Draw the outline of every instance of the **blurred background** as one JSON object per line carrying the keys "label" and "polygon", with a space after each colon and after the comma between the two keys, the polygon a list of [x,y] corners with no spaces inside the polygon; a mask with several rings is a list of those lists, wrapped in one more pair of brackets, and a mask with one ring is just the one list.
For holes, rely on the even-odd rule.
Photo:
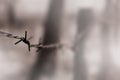
{"label": "blurred background", "polygon": [[27,46],[23,43],[17,44],[19,45],[14,45],[16,39],[7,38],[0,35],[0,80],[120,80],[120,41],[120,0],[0,0],[0,31],[8,32],[9,33],[20,36],[24,36],[24,31],[27,30],[28,32],[28,36],[34,36],[30,41],[31,44],[38,44],[42,41],[44,45],[54,44],[55,43],[59,43],[63,46],[59,48],[50,48],[46,49],[32,48],[30,53],[27,48]]}

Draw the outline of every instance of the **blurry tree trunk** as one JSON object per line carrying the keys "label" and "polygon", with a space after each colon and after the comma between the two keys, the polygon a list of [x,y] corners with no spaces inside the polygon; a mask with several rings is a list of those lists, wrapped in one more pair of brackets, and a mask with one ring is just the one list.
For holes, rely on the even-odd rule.
{"label": "blurry tree trunk", "polygon": [[[43,44],[46,45],[57,43],[59,42],[60,34],[61,16],[62,17],[63,1],[64,0],[51,0],[50,9],[48,13],[48,16],[46,20],[45,27],[45,33],[44,37]],[[47,49],[39,49],[39,53],[38,53],[36,62],[31,73],[31,75],[30,80],[37,80],[38,77],[45,74],[45,75],[49,76],[47,77],[53,76],[55,70],[56,60],[56,50],[57,52],[56,48],[51,48]]]}
{"label": "blurry tree trunk", "polygon": [[[111,43],[118,42],[114,40],[118,40],[118,35],[117,37],[118,33],[118,29],[119,31],[118,26],[118,20],[119,16],[117,15],[119,15],[118,10],[119,12],[118,4],[119,6],[119,0],[106,0],[106,6],[103,17],[103,21],[101,30],[103,31],[101,31],[102,37],[101,35],[103,45],[102,48],[102,55],[103,53],[102,58],[102,64],[99,77],[99,80],[108,80],[106,79],[110,80],[108,78],[109,73],[108,75],[110,68],[111,63],[110,60],[110,47]],[[110,38],[112,38],[114,42],[110,42]],[[113,43],[112,46],[114,46]],[[114,35],[111,35],[112,34]]]}
{"label": "blurry tree trunk", "polygon": [[4,0],[0,0],[0,7],[5,7],[4,9],[2,8],[0,10],[0,28],[5,28],[5,25],[8,25],[6,24],[7,22],[7,10],[8,8],[7,7],[8,1]]}
{"label": "blurry tree trunk", "polygon": [[[115,41],[117,46],[118,45],[120,41],[119,39],[119,35],[120,35],[119,31],[120,32],[120,0],[117,0],[115,1],[114,9],[115,10],[113,14],[113,18],[114,18],[114,25],[112,27],[115,28],[113,29],[114,30],[114,35],[115,37],[114,37],[115,38]],[[118,46],[117,47],[118,47]],[[119,48],[118,49],[119,49]]]}
{"label": "blurry tree trunk", "polygon": [[[119,29],[120,25],[120,0],[114,0],[114,2],[113,6],[112,6],[114,11],[113,12],[113,16],[112,14],[113,18],[113,26],[112,26],[114,29],[113,28],[114,32],[114,37],[116,40],[115,42],[119,42],[120,41],[116,41],[119,40],[119,31],[120,27]],[[118,44],[119,43],[117,43],[117,44]]]}
{"label": "blurry tree trunk", "polygon": [[87,36],[92,22],[90,21],[93,21],[93,14],[94,16],[93,11],[91,8],[84,8],[86,9],[82,8],[84,9],[80,9],[80,11],[78,15],[79,15],[78,18],[78,28],[76,41],[75,48],[75,80],[87,80],[87,68],[84,56],[85,52],[84,53],[85,49],[85,41]]}
{"label": "blurry tree trunk", "polygon": [[15,25],[15,20],[14,7],[14,0],[10,0],[12,1],[9,1],[8,6],[8,23],[10,28],[13,27],[14,23]]}

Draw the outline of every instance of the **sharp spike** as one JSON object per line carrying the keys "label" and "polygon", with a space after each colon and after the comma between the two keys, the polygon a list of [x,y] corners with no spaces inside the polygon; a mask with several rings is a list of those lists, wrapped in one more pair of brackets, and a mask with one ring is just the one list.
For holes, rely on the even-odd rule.
{"label": "sharp spike", "polygon": [[27,39],[27,31],[25,31],[25,39]]}
{"label": "sharp spike", "polygon": [[21,39],[15,43],[15,45],[21,42],[23,40]]}

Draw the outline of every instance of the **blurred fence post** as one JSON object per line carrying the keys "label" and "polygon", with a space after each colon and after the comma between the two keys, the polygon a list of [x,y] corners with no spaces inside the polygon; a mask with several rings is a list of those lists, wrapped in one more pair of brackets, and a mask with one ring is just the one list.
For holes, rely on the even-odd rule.
{"label": "blurred fence post", "polygon": [[[51,0],[50,8],[48,12],[48,14],[45,25],[45,33],[44,37],[43,44],[46,45],[57,43],[59,43],[60,33],[61,22],[62,14],[63,4],[63,0]],[[57,50],[53,48],[53,49],[51,48],[49,49],[43,49],[38,52],[37,59],[32,71],[31,74],[30,80],[37,80],[38,77],[41,77],[41,75],[45,75],[44,74],[48,76],[49,77],[54,75],[55,67],[56,69],[56,52]]]}
{"label": "blurred fence post", "polygon": [[78,22],[77,20],[78,24],[77,22],[78,25],[76,42],[75,47],[75,79],[73,80],[87,80],[87,68],[84,56],[85,52],[84,53],[85,47],[85,41],[87,36],[89,32],[89,30],[91,26],[91,24],[93,20],[93,14],[94,16],[93,11],[91,8],[83,8],[82,10],[81,8],[78,14]]}

